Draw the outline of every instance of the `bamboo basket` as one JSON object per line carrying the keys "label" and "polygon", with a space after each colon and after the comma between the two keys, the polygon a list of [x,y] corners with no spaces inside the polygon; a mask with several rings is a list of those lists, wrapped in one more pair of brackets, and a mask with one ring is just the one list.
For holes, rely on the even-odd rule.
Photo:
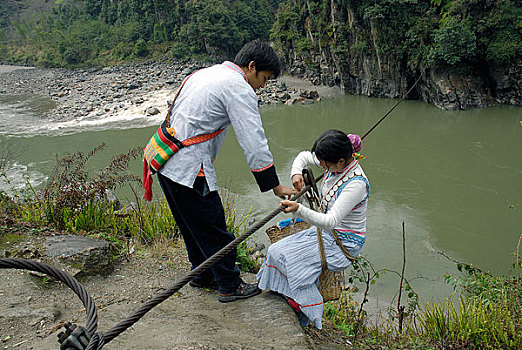
{"label": "bamboo basket", "polygon": [[[318,288],[323,298],[323,302],[339,299],[341,293],[342,287],[341,281],[343,276],[342,271],[335,271],[328,270],[323,270],[319,277]],[[281,229],[276,225],[269,227],[266,231],[267,234],[271,243],[274,243],[282,239],[299,231],[305,230],[311,226],[307,222],[302,221],[296,223],[292,226],[288,226]]]}

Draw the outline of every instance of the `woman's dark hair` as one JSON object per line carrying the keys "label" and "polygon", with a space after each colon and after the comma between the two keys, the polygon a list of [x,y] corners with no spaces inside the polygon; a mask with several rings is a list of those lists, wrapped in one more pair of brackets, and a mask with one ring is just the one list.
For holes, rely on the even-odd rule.
{"label": "woman's dark hair", "polygon": [[254,61],[257,72],[264,71],[268,71],[273,74],[273,78],[277,78],[281,72],[281,63],[279,58],[269,43],[260,39],[257,39],[244,45],[235,57],[234,62],[241,67],[247,67],[251,61]]}
{"label": "woman's dark hair", "polygon": [[328,162],[337,163],[342,158],[346,159],[351,157],[353,152],[351,141],[345,133],[339,130],[332,129],[326,131],[318,137],[311,150],[319,158]]}

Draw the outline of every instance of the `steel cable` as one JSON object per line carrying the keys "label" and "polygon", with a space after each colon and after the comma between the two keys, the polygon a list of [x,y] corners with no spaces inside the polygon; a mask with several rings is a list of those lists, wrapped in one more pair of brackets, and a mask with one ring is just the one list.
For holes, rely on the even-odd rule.
{"label": "steel cable", "polygon": [[[105,345],[128,328],[154,307],[170,297],[195,277],[201,274],[216,262],[228,254],[231,250],[236,248],[239,244],[267,223],[284,209],[287,206],[281,206],[274,210],[261,220],[252,226],[240,236],[236,238],[197,267],[169,288],[146,302],[137,310],[124,320],[103,334]],[[308,185],[290,199],[295,200],[299,198],[312,187]],[[318,182],[324,175],[319,175],[317,179]]]}
{"label": "steel cable", "polygon": [[55,267],[39,262],[22,259],[8,258],[0,258],[0,268],[9,268],[22,269],[44,273],[62,282],[72,289],[82,302],[86,310],[87,318],[87,324],[85,328],[90,334],[94,334],[97,328],[97,323],[98,319],[96,307],[94,301],[89,295],[84,287],[73,277]]}

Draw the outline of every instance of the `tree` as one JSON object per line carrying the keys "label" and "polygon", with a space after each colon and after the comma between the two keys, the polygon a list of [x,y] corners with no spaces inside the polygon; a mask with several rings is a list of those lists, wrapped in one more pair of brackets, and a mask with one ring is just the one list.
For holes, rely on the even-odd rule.
{"label": "tree", "polygon": [[472,29],[472,24],[466,20],[460,20],[455,17],[447,17],[443,22],[441,27],[435,31],[433,45],[429,52],[428,57],[429,62],[433,64],[454,66],[471,61],[477,53],[477,39]]}

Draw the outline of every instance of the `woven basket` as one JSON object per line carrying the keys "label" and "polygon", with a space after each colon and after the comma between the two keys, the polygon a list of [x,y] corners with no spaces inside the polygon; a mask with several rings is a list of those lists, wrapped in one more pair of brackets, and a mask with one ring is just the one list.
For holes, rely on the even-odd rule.
{"label": "woven basket", "polygon": [[[339,299],[341,293],[342,287],[341,283],[342,279],[342,271],[335,272],[330,270],[324,270],[320,275],[318,284],[318,288],[323,298],[323,302]],[[311,226],[305,222],[298,222],[292,226],[288,226],[281,229],[276,225],[269,227],[266,231],[267,234],[271,243],[275,243],[281,239],[300,231],[305,230]]]}
{"label": "woven basket", "polygon": [[288,226],[281,229],[276,225],[269,227],[266,231],[267,234],[271,243],[274,243],[286,237],[295,233],[306,229],[310,227],[310,225],[304,221],[296,222],[293,226]]}

